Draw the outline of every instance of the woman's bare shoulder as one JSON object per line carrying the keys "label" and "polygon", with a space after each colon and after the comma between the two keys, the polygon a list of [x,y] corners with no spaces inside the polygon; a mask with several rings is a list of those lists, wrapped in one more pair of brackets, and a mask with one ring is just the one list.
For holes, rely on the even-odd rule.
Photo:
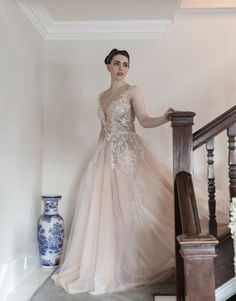
{"label": "woman's bare shoulder", "polygon": [[136,85],[131,85],[130,88],[131,93],[133,97],[138,96],[142,96],[142,93],[140,88]]}
{"label": "woman's bare shoulder", "polygon": [[99,93],[98,100],[101,101],[104,97],[104,95],[105,97],[108,91],[108,89],[106,90],[104,90]]}

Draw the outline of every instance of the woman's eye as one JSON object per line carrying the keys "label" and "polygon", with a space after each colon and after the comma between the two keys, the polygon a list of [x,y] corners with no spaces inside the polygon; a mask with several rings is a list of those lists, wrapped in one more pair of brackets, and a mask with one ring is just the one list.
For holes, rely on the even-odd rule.
{"label": "woman's eye", "polygon": [[120,64],[117,62],[115,62],[114,65],[117,66]]}
{"label": "woman's eye", "polygon": [[126,63],[124,63],[124,67],[126,67],[127,69],[128,65],[127,63]]}

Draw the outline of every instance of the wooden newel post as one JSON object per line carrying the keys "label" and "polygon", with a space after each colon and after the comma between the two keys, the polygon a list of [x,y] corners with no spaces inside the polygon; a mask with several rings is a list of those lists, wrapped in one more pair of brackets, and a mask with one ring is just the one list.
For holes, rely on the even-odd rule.
{"label": "wooden newel post", "polygon": [[192,174],[192,165],[191,161],[192,157],[192,133],[193,117],[195,116],[195,112],[184,112],[178,111],[180,112],[175,112],[171,114],[171,120],[173,131],[173,172],[174,180],[177,173],[181,171],[186,171]]}
{"label": "wooden newel post", "polygon": [[[196,114],[192,112],[182,112],[180,111],[170,114],[173,131],[173,179],[175,183],[176,174],[181,171],[192,172],[192,141],[192,132],[193,118]],[[184,301],[185,299],[184,269],[183,259],[180,254],[180,246],[177,240],[175,241],[176,265],[176,283],[177,301]],[[176,196],[176,190],[175,193],[175,198],[174,202],[175,206],[175,239],[179,235],[183,233],[181,223],[179,218],[180,214],[178,203]]]}
{"label": "wooden newel post", "polygon": [[[172,136],[173,138],[173,179],[175,184],[175,179],[176,175],[180,172],[185,171],[192,174],[192,158],[193,146],[192,127],[194,123],[192,118],[196,115],[194,112],[184,111],[178,111],[170,114],[171,119],[171,123],[173,130]],[[178,235],[183,233],[177,233]]]}
{"label": "wooden newel post", "polygon": [[209,234],[205,235],[200,235],[202,234],[192,236],[183,234],[183,235],[178,236],[178,241],[180,245],[181,251],[181,255],[183,259],[184,265],[184,269],[185,281],[186,285],[185,298],[186,301],[215,301],[215,282],[214,267],[215,247],[218,242],[213,236]]}

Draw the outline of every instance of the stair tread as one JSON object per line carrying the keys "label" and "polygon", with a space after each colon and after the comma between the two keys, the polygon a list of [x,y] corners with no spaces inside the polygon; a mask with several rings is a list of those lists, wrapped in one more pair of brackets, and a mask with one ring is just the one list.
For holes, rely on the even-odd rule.
{"label": "stair tread", "polygon": [[176,287],[175,274],[171,274],[173,275],[164,282],[163,283],[159,283],[156,285],[158,293],[154,294],[154,296],[175,296],[176,294]]}
{"label": "stair tread", "polygon": [[[225,224],[221,223],[218,223],[217,226],[218,237],[224,236],[224,235],[229,233],[230,230],[229,229],[228,224],[224,223]],[[209,233],[208,222],[208,220],[201,220],[201,224],[202,232],[205,233]]]}

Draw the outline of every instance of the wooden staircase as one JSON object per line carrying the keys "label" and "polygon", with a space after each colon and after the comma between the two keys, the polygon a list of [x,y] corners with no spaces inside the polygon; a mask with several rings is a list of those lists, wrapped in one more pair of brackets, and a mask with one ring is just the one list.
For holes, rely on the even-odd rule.
{"label": "wooden staircase", "polygon": [[218,232],[215,211],[215,206],[216,202],[215,197],[215,188],[214,163],[213,159],[214,155],[214,138],[223,131],[227,130],[229,145],[229,158],[228,162],[229,168],[229,200],[234,196],[236,196],[236,153],[235,149],[236,121],[236,106],[227,111],[211,122],[206,125],[195,133],[193,135],[193,151],[205,144],[208,158],[208,182],[209,204],[209,232],[219,240],[219,243],[216,247],[215,270],[216,288],[220,286],[234,276],[233,257],[234,257],[233,244],[228,227],[226,226],[223,232],[219,235]]}
{"label": "wooden staircase", "polygon": [[[235,145],[236,125],[236,105],[218,117],[193,134],[192,131],[193,119],[196,113],[190,112],[175,112],[171,114],[173,133],[173,160],[174,182],[175,206],[175,225],[176,247],[176,275],[177,301],[215,301],[215,289],[234,277],[233,255],[234,256],[232,239],[227,225],[221,226],[221,231],[219,231],[217,223],[216,211],[214,161],[214,138],[223,131],[227,131],[229,146],[228,164],[229,172],[229,203],[233,196],[236,196],[236,149]],[[202,234],[196,201],[192,178],[193,165],[192,156],[192,152],[204,145],[206,146],[206,154],[208,181],[209,232],[209,234]]]}
{"label": "wooden staircase", "polygon": [[234,257],[233,242],[229,232],[227,228],[225,232],[217,238],[219,242],[216,248],[216,255],[217,255],[214,261],[215,275],[215,287],[217,288],[235,276],[234,273],[234,268],[233,263]]}

